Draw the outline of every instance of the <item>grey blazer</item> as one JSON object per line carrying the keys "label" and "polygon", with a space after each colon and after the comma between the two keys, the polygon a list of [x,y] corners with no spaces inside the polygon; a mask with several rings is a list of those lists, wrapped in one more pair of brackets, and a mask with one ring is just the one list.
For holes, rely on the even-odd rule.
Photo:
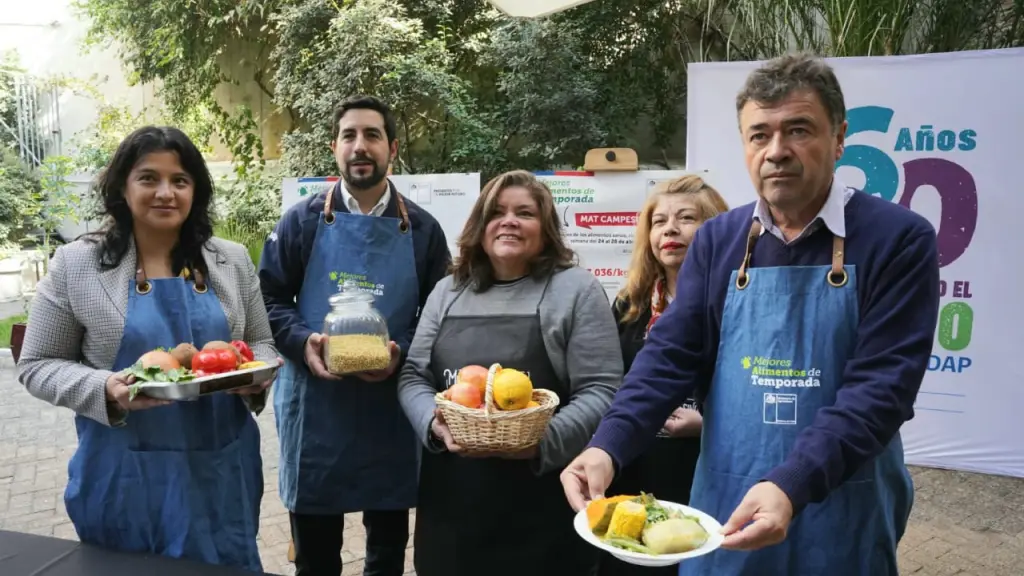
{"label": "grey blazer", "polygon": [[[136,253],[134,240],[117,268],[101,270],[99,243],[78,240],[56,250],[47,275],[40,281],[33,299],[18,369],[20,381],[34,397],[61,406],[108,426],[123,425],[125,415],[116,404],[106,400],[106,383],[121,343],[129,294],[129,284],[135,273]],[[254,265],[243,245],[213,237],[203,251],[209,270],[208,281],[223,306],[233,339],[243,340],[249,344],[257,360],[277,362],[277,356]],[[257,415],[266,403],[265,393],[242,398]]]}

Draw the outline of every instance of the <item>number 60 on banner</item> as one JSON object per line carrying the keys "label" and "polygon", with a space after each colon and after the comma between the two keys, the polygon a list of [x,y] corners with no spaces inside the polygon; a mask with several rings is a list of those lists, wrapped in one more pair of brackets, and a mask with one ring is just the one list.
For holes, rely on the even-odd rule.
{"label": "number 60 on banner", "polygon": [[[942,158],[916,158],[903,163],[904,184],[899,203],[909,209],[915,193],[924,185],[936,188],[941,201],[941,216],[937,231],[937,241],[940,268],[950,264],[959,258],[969,246],[976,228],[978,216],[977,191],[974,176],[958,163]],[[887,200],[895,201],[899,186],[899,172],[896,164],[889,154],[873,146],[861,144],[850,144],[835,167],[848,166],[861,170],[865,176],[864,192],[878,195]],[[866,132],[888,133],[894,113],[893,109],[877,106],[864,106],[847,110],[848,128],[846,134],[847,138]],[[923,126],[918,139],[929,143],[925,149],[931,150],[937,140],[940,149],[946,151],[950,135],[955,146],[956,134],[950,131],[942,131],[936,139],[930,126]],[[959,135],[973,146],[973,131],[964,131],[970,133]]]}

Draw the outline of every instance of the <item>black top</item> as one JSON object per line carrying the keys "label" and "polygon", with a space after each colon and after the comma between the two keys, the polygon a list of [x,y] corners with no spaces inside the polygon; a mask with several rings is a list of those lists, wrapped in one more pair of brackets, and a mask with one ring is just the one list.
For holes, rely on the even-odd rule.
{"label": "black top", "polygon": [[646,328],[652,316],[652,312],[649,306],[634,320],[628,323],[621,323],[622,318],[628,310],[628,304],[620,298],[616,298],[613,307],[613,313],[618,330],[623,359],[623,365],[624,373],[628,372],[636,356],[644,344]]}
{"label": "black top", "polygon": [[[700,437],[675,438],[659,437],[649,445],[646,451],[617,473],[605,495],[637,494],[647,492],[660,499],[683,504],[688,504],[696,464],[700,449]],[[625,372],[629,371],[635,358],[645,343],[645,331],[653,313],[648,306],[633,322],[620,323],[629,307],[623,300],[616,298],[612,308],[619,334]],[[607,554],[602,556],[598,576],[676,576],[679,566],[655,568],[644,567],[627,564]],[[691,401],[687,401],[689,407],[698,407]]]}
{"label": "black top", "polygon": [[[539,475],[539,459],[474,458],[457,454],[423,451],[421,463],[414,540],[416,574],[423,576],[584,576],[592,573],[598,552],[572,533],[574,512],[569,506],[556,469]],[[451,315],[445,308],[430,356],[430,367],[437,390],[443,390],[450,374],[467,365],[487,366],[494,363],[526,372],[532,381],[545,383],[544,387],[558,395],[562,406],[571,398],[569,383],[559,378],[546,351],[540,317],[541,293],[533,314],[500,313],[468,316]],[[513,555],[504,554],[510,542],[515,542]],[[494,508],[511,502],[510,497],[517,503],[502,510]]]}
{"label": "black top", "polygon": [[[629,493],[650,492],[663,499],[684,504],[688,502],[690,485],[700,448],[700,436],[682,438],[658,437],[645,453],[624,468],[616,480],[617,493]],[[617,297],[612,307],[618,330],[625,374],[629,372],[635,358],[645,343],[645,332],[652,315],[650,307],[645,308],[635,320],[625,323],[620,322],[629,307],[624,300]],[[689,398],[683,406],[700,410],[700,404]]]}
{"label": "black top", "polygon": [[[618,331],[623,359],[624,374],[629,372],[635,358],[645,343],[645,333],[653,312],[649,306],[644,309],[637,318],[631,322],[621,323],[622,318],[628,310],[628,304],[618,296],[613,303],[613,313]],[[683,406],[700,410],[700,403],[689,397]]]}

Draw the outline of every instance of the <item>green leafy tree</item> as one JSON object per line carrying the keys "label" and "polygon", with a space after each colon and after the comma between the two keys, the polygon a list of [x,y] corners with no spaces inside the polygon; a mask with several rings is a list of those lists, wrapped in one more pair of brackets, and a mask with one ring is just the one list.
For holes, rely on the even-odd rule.
{"label": "green leafy tree", "polygon": [[246,246],[254,263],[259,264],[262,249],[267,236],[271,233],[279,218],[282,200],[281,189],[281,181],[284,176],[279,165],[271,164],[260,170],[250,173],[245,178],[233,180],[224,180],[217,183],[217,196],[224,204],[218,207],[219,216],[215,228],[216,236],[237,242]]}
{"label": "green leafy tree", "polygon": [[9,51],[0,55],[0,122],[0,148],[13,149],[16,142],[15,136],[8,130],[15,130],[17,125],[14,74],[19,72],[17,52]]}
{"label": "green leafy tree", "polygon": [[342,99],[357,92],[376,94],[392,103],[399,119],[400,154],[395,169],[400,172],[482,171],[486,176],[511,167],[540,168],[577,165],[588,147],[633,144],[647,162],[681,157],[680,138],[685,133],[686,65],[696,61],[765,59],[798,48],[830,56],[903,54],[1024,45],[1024,4],[1019,0],[978,0],[974,2],[889,0],[597,0],[539,21],[510,20],[482,0],[306,0],[76,0],[91,20],[91,41],[118,44],[122,62],[137,82],[157,82],[173,121],[199,117],[234,154],[240,183],[250,187],[263,178],[263,148],[258,127],[266,120],[247,107],[222,108],[216,96],[219,87],[254,81],[291,122],[283,141],[283,169],[290,175],[328,174],[337,171],[327,149],[330,111]]}
{"label": "green leafy tree", "polygon": [[285,176],[279,165],[269,165],[265,168],[252,174],[244,179],[226,180],[217,183],[217,196],[225,203],[218,211],[221,215],[220,222],[231,223],[260,237],[260,243],[271,232],[278,221],[282,202],[281,181]]}
{"label": "green leafy tree", "polygon": [[624,128],[633,124],[635,117],[624,119],[599,112],[604,105],[615,108],[616,95],[604,82],[606,75],[584,51],[583,33],[577,28],[565,26],[554,20],[515,22],[495,32],[490,45],[484,54],[485,62],[498,70],[496,92],[499,127],[503,147],[511,149],[515,164],[526,169],[541,169],[568,162],[579,162],[590,148],[621,143],[628,137]]}
{"label": "green leafy tree", "polygon": [[[214,93],[220,85],[252,80],[272,98],[273,94],[266,82],[269,63],[266,57],[274,41],[273,34],[269,33],[268,19],[275,9],[285,3],[271,0],[215,0],[208,2],[173,0],[77,0],[75,5],[91,22],[87,41],[89,45],[107,45],[115,39],[131,83],[159,82],[161,95],[173,120],[196,122],[199,115],[232,153],[239,175],[264,164],[264,149],[259,134],[259,122],[248,105],[228,109],[218,103]],[[250,67],[233,67],[239,52],[247,54]],[[227,73],[234,69],[252,70],[251,77],[240,78]]]}
{"label": "green leafy tree", "polygon": [[726,32],[736,48],[732,50],[729,59],[757,59],[775,56],[795,48],[834,57],[896,55],[1012,47],[1024,44],[1024,3],[1019,0],[974,0],[967,2],[944,0],[921,2],[910,0],[790,0],[786,2],[761,2],[757,0],[702,0],[702,4],[708,9],[708,24]]}
{"label": "green leafy tree", "polygon": [[100,95],[96,95],[97,109],[96,118],[88,127],[74,136],[72,143],[76,151],[73,159],[77,170],[93,172],[104,168],[109,162],[120,143],[132,132],[145,125],[173,125],[184,131],[203,153],[211,153],[209,126],[201,118],[194,115],[181,119],[175,119],[163,108],[150,106],[135,112],[129,105],[111,103]]}
{"label": "green leafy tree", "polygon": [[52,253],[51,238],[65,221],[78,222],[81,197],[73,188],[68,178],[74,171],[75,162],[72,158],[65,156],[51,156],[44,159],[39,169],[39,189],[33,191],[25,214],[33,227],[42,231],[42,241],[44,253],[48,255]]}
{"label": "green leafy tree", "polygon": [[0,149],[0,248],[17,246],[26,231],[29,217],[35,209],[34,202],[41,190],[39,180],[17,157],[14,152],[6,149]]}
{"label": "green leafy tree", "polygon": [[285,8],[275,20],[279,40],[272,57],[279,64],[275,78],[278,104],[294,109],[303,120],[303,126],[285,137],[283,162],[296,174],[330,174],[338,171],[328,149],[332,109],[345,98],[358,93],[373,94],[390,103],[396,111],[400,149],[396,170],[407,172],[425,172],[444,168],[454,170],[479,169],[480,159],[485,165],[501,163],[496,154],[497,133],[480,115],[469,84],[453,72],[453,58],[441,39],[429,37],[419,19],[410,18],[402,4],[385,0],[366,0],[335,7],[316,2],[304,2]]}

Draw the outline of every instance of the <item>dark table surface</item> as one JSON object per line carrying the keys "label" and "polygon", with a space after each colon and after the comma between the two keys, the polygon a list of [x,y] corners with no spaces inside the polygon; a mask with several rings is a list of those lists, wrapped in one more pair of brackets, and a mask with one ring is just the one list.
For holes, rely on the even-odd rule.
{"label": "dark table surface", "polygon": [[[257,576],[255,573],[235,568],[223,567],[153,555],[116,552],[82,544],[75,541],[0,530],[0,576],[102,576],[123,575],[156,576]],[[260,573],[266,576],[276,576],[268,573]]]}

